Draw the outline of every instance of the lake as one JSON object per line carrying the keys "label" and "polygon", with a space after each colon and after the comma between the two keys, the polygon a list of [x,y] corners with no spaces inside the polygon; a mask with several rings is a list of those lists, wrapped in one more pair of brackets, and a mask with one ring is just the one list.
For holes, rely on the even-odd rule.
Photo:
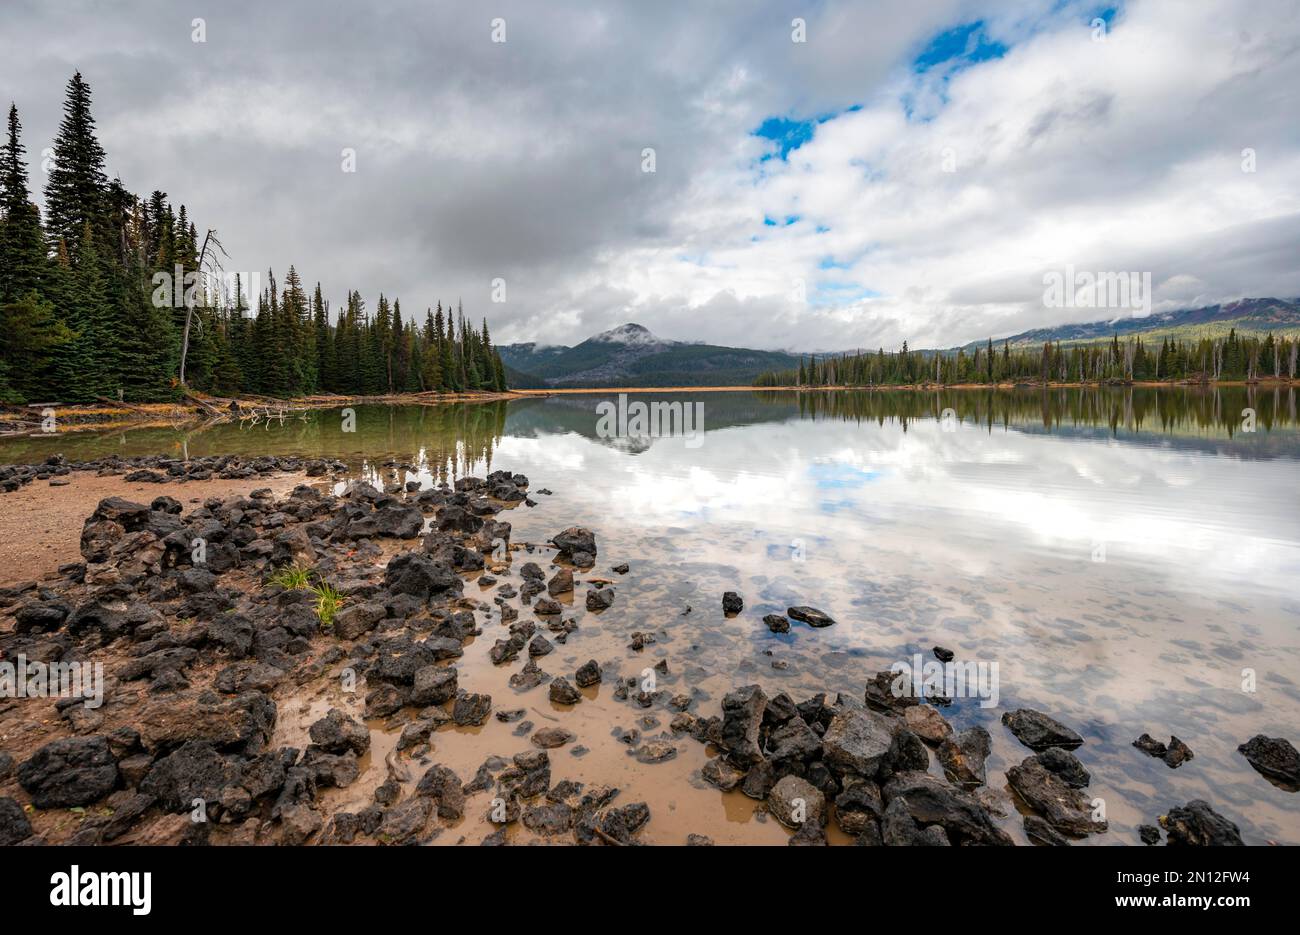
{"label": "lake", "polygon": [[[76,460],[111,455],[297,454],[335,456],[356,476],[378,481],[419,479],[423,484],[503,468],[528,475],[535,506],[510,511],[514,541],[541,543],[570,524],[589,526],[598,538],[597,570],[614,579],[619,601],[599,618],[575,609],[580,627],[550,660],[619,660],[626,675],[666,658],[661,687],[702,692],[697,714],[716,714],[723,692],[751,681],[801,700],[817,691],[845,691],[860,699],[866,677],[941,644],[962,660],[996,664],[997,705],[959,697],[944,712],[958,729],[982,723],[993,736],[988,785],[1007,805],[1006,830],[1025,841],[1001,774],[1030,753],[998,722],[1002,712],[1021,706],[1042,709],[1085,736],[1077,755],[1094,776],[1087,792],[1104,800],[1110,831],[1086,844],[1138,843],[1136,826],[1199,797],[1238,824],[1247,843],[1300,843],[1300,798],[1257,774],[1235,748],[1259,732],[1300,742],[1300,494],[1300,437],[1294,389],[1213,389],[1146,388],[919,392],[738,392],[628,396],[622,405],[676,403],[701,421],[669,435],[618,434],[619,399],[598,393],[443,406],[356,406],[354,432],[339,409],[268,424],[134,430],[0,442],[0,462],[30,462],[58,451]],[[688,738],[678,759],[651,767],[597,751],[573,766],[579,776],[640,788],[664,801],[649,829],[669,841],[695,829],[723,840],[770,840],[777,823],[758,821],[737,793],[721,794],[692,778],[706,754]],[[770,633],[761,617],[797,604],[815,605],[839,622],[822,630],[795,624],[787,635]],[[1131,746],[1141,733],[1186,741],[1196,756],[1175,770]],[[588,728],[630,727],[642,711],[605,701],[575,709]],[[508,695],[504,675],[467,650],[465,665]],[[744,596],[744,613],[724,618],[719,600],[730,589]],[[626,647],[634,630],[659,635],[642,654]],[[626,561],[631,573],[610,576],[609,566]],[[646,775],[679,777],[678,790]],[[494,734],[474,747],[491,752]]]}

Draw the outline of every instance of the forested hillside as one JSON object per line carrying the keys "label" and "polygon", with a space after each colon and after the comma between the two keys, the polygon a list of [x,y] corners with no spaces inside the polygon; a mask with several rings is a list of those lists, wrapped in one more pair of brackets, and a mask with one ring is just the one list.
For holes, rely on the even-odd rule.
{"label": "forested hillside", "polygon": [[215,230],[200,231],[182,203],[177,209],[164,191],[140,198],[106,173],[106,155],[97,138],[89,86],[78,72],[70,80],[45,186],[45,216],[32,204],[18,107],[10,105],[5,143],[0,148],[0,402],[88,402],[98,398],[152,401],[177,398],[188,389],[224,394],[253,393],[286,397],[322,392],[365,394],[416,391],[503,390],[506,372],[492,344],[485,320],[479,328],[469,322],[460,307],[428,309],[420,322],[404,317],[398,300],[379,295],[372,313],[358,292],[350,291],[334,316],[318,285],[310,291],[292,266],[280,284],[273,273],[233,275],[222,267],[226,255]]}
{"label": "forested hillside", "polygon": [[1015,347],[1007,340],[995,345],[991,340],[968,355],[964,347],[953,352],[910,351],[905,342],[901,351],[849,354],[807,359],[795,370],[767,372],[757,379],[756,386],[800,386],[950,384],[996,384],[1008,382],[1100,383],[1138,381],[1252,381],[1262,379],[1296,379],[1300,339],[1278,335],[1239,335],[1232,329],[1225,337],[1209,337],[1193,340],[1162,338],[1158,343],[1138,337],[1067,346],[1059,342],[1046,342],[1039,348]]}

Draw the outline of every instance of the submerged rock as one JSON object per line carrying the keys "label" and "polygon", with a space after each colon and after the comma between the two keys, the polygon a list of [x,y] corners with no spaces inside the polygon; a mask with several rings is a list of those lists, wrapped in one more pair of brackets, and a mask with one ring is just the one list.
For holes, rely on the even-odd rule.
{"label": "submerged rock", "polygon": [[549,690],[549,697],[552,702],[557,704],[572,705],[579,703],[582,699],[580,691],[574,687],[564,678],[556,678],[551,682]]}
{"label": "submerged rock", "polygon": [[785,616],[778,614],[769,614],[764,616],[763,620],[771,632],[776,633],[788,633],[790,629],[789,621]]}
{"label": "submerged rock", "polygon": [[[960,733],[954,738],[943,740],[938,747],[937,756],[949,781],[957,785],[969,788],[985,785],[986,780],[986,760],[991,751],[991,738],[987,730],[980,726],[975,726]],[[918,708],[908,708],[909,713]]]}
{"label": "submerged rock", "polygon": [[745,779],[745,771],[735,768],[723,755],[709,760],[701,770],[701,775],[705,782],[723,791],[729,791],[737,787]]}
{"label": "submerged rock", "polygon": [[1184,743],[1175,736],[1171,736],[1170,742],[1167,746],[1151,737],[1144,732],[1138,739],[1133,742],[1133,746],[1154,758],[1162,759],[1171,768],[1176,768],[1194,756],[1192,750]]}
{"label": "submerged rock", "polygon": [[790,619],[797,620],[815,628],[822,628],[834,625],[836,621],[826,613],[818,609],[802,605],[787,608],[787,614]]}
{"label": "submerged rock", "polygon": [[582,665],[575,673],[575,682],[579,688],[584,688],[593,686],[600,683],[602,678],[600,668],[596,660],[592,659]]}
{"label": "submerged rock", "polygon": [[1082,794],[1051,771],[1036,757],[1028,757],[1022,763],[1007,770],[1008,784],[1021,798],[1042,815],[1053,828],[1061,832],[1078,836],[1107,831],[1106,821],[1094,819],[1092,805]]}
{"label": "submerged rock", "polygon": [[1300,787],[1300,754],[1290,742],[1283,738],[1272,738],[1259,734],[1237,748],[1254,768],[1263,775],[1273,780],[1292,787]]}
{"label": "submerged rock", "polygon": [[1204,800],[1193,800],[1184,806],[1171,809],[1168,814],[1160,817],[1159,822],[1166,832],[1168,845],[1213,846],[1244,846],[1237,825],[1216,812]]}
{"label": "submerged rock", "polygon": [[669,741],[656,739],[647,741],[637,748],[635,756],[639,763],[650,764],[662,762],[677,757],[678,749]]}
{"label": "submerged rock", "polygon": [[548,727],[536,731],[531,738],[531,742],[536,746],[542,749],[551,749],[559,747],[571,742],[575,739],[575,735],[570,731],[557,727]]}
{"label": "submerged rock", "polygon": [[1044,713],[1031,709],[1023,708],[1002,714],[1002,721],[1025,746],[1037,751],[1053,747],[1059,747],[1069,750],[1083,745],[1083,738],[1077,733]]}
{"label": "submerged rock", "polygon": [[1069,840],[1053,828],[1048,822],[1038,815],[1027,815],[1023,821],[1024,829],[1031,843],[1041,846],[1069,846]]}
{"label": "submerged rock", "polygon": [[591,588],[587,590],[585,602],[587,611],[599,612],[609,608],[615,600],[615,589],[611,586]]}

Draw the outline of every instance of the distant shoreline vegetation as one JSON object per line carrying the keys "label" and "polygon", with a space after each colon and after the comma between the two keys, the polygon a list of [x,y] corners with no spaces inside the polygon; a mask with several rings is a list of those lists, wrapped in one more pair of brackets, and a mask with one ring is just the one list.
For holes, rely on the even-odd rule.
{"label": "distant shoreline vegetation", "polygon": [[1014,348],[1005,340],[999,348],[991,340],[968,355],[964,347],[955,351],[909,351],[906,342],[899,352],[866,352],[801,359],[798,369],[764,372],[753,382],[756,387],[782,387],[961,386],[1141,384],[1184,383],[1209,384],[1295,381],[1300,350],[1300,337],[1239,335],[1234,328],[1225,336],[1187,340],[1164,338],[1158,344],[1135,337],[1090,343],[1045,342],[1040,349]]}
{"label": "distant shoreline vegetation", "polygon": [[400,301],[380,295],[372,314],[358,292],[350,291],[333,321],[319,284],[309,296],[296,269],[291,266],[280,289],[271,272],[260,290],[261,272],[227,272],[219,260],[227,255],[211,229],[201,237],[183,204],[176,213],[165,192],[155,191],[144,200],[105,174],[105,154],[96,137],[89,86],[77,72],[68,83],[62,122],[46,167],[45,217],[31,201],[17,105],[10,106],[6,140],[0,147],[0,403],[164,402],[182,400],[190,391],[225,396],[251,394],[290,399],[314,394],[371,395],[402,393],[505,391],[508,376],[484,321],[479,329],[465,317],[459,303],[427,310],[422,326],[402,318]]}

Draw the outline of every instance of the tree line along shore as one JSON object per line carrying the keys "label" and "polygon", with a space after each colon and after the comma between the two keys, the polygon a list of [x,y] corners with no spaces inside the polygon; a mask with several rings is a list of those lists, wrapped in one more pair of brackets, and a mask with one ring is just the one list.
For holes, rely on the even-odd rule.
{"label": "tree line along shore", "polygon": [[963,347],[954,352],[910,351],[906,341],[899,352],[862,352],[802,360],[797,370],[764,372],[754,382],[759,387],[888,386],[976,386],[1206,383],[1211,384],[1295,381],[1300,357],[1300,337],[1273,334],[1238,334],[1234,327],[1226,337],[1205,337],[1187,340],[1163,337],[1158,345],[1139,336],[1085,344],[1044,343],[1041,348],[1014,347],[1006,340],[997,348],[992,339],[969,355]]}
{"label": "tree line along shore", "polygon": [[105,172],[106,155],[97,138],[89,86],[78,72],[68,82],[62,121],[48,159],[44,217],[31,199],[19,111],[10,104],[5,141],[0,148],[0,402],[127,403],[178,402],[191,392],[228,396],[252,394],[286,399],[328,393],[353,396],[404,393],[505,391],[507,375],[485,322],[475,325],[458,302],[428,309],[422,323],[402,313],[400,300],[381,294],[372,313],[358,292],[350,290],[334,315],[318,284],[311,292],[293,266],[280,284],[273,273],[258,273],[229,273],[222,262],[229,259],[214,229],[201,234],[183,204],[176,210],[165,191],[139,197]]}

